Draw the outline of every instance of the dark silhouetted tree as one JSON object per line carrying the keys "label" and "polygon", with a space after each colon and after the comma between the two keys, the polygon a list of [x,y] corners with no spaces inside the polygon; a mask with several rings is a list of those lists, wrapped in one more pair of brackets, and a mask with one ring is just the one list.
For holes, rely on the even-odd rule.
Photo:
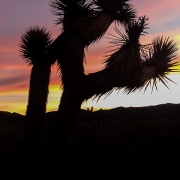
{"label": "dark silhouetted tree", "polygon": [[[128,0],[94,0],[90,1],[86,0],[55,0],[50,3],[53,13],[58,17],[56,24],[60,24],[62,28],[61,35],[55,40],[47,53],[49,57],[57,58],[61,75],[63,86],[63,92],[58,110],[59,114],[55,127],[59,135],[56,135],[57,139],[55,141],[57,144],[58,140],[63,144],[67,142],[68,136],[72,129],[77,118],[82,102],[92,97],[100,97],[105,94],[108,96],[115,89],[124,89],[124,92],[129,93],[147,86],[152,83],[156,88],[157,80],[159,80],[165,84],[168,79],[167,74],[173,70],[172,68],[175,64],[171,62],[176,58],[177,49],[174,43],[167,38],[159,37],[153,40],[152,44],[148,45],[140,45],[140,36],[145,35],[147,27],[147,17],[143,17],[137,18],[135,9],[129,2]],[[83,61],[85,57],[84,48],[88,48],[89,45],[101,39],[112,22],[119,24],[125,29],[125,33],[121,33],[119,29],[115,28],[117,35],[111,35],[112,42],[115,47],[114,53],[107,56],[104,69],[98,72],[87,75],[84,74]],[[54,45],[54,49],[58,49],[58,44],[62,49],[54,52],[50,55]],[[60,41],[60,37],[65,42]]]}
{"label": "dark silhouetted tree", "polygon": [[49,60],[45,56],[47,48],[52,42],[51,35],[45,28],[40,28],[37,26],[27,29],[21,37],[20,50],[21,56],[26,62],[30,66],[32,66],[30,77],[29,94],[28,99],[28,103],[26,113],[26,123],[25,127],[23,145],[25,149],[29,152],[33,153],[38,151],[40,147],[41,136],[42,132],[42,128],[44,121],[45,116],[47,99],[49,91],[48,89],[49,81],[50,81],[51,65],[55,62]]}
{"label": "dark silhouetted tree", "polygon": [[[60,36],[53,42],[47,54],[51,54],[58,59],[59,68],[61,71],[61,75],[63,86],[63,92],[58,110],[59,114],[59,120],[57,120],[55,127],[60,132],[61,136],[56,138],[62,142],[66,143],[68,136],[72,129],[77,118],[83,99],[78,95],[83,89],[86,90],[85,83],[87,82],[85,79],[86,77],[84,73],[83,61],[85,57],[84,49],[101,38],[105,33],[114,20],[115,21],[123,24],[130,19],[135,17],[135,11],[132,5],[125,1],[119,1],[115,0],[110,3],[109,1],[99,1],[77,0],[54,0],[56,1],[51,1],[50,5],[54,14],[58,17],[56,23],[61,25],[62,32]],[[57,50],[59,43],[62,50],[51,53],[54,45]],[[63,47],[61,44],[60,38],[64,37]],[[82,85],[83,87],[80,91],[76,92]],[[51,55],[47,56],[52,57]],[[60,137],[63,137],[61,140]]]}
{"label": "dark silhouetted tree", "polygon": [[[159,37],[154,39],[152,43],[148,45],[140,45],[140,37],[146,34],[147,24],[148,19],[144,16],[139,18],[136,17],[136,11],[133,6],[129,3],[129,0],[52,0],[50,4],[52,11],[57,17],[56,25],[61,25],[61,33],[48,47],[45,56],[50,62],[58,61],[63,86],[63,90],[58,111],[58,117],[55,123],[53,131],[54,135],[54,141],[50,147],[51,148],[58,151],[62,150],[66,143],[77,118],[82,102],[94,96],[99,98],[103,95],[110,95],[114,89],[124,89],[124,93],[130,93],[145,87],[145,90],[150,85],[157,88],[157,81],[159,80],[166,85],[168,79],[167,74],[170,72],[174,71],[172,67],[177,64],[171,62],[176,58],[177,50],[175,43],[167,38]],[[84,49],[89,47],[89,45],[99,41],[104,35],[109,27],[113,23],[120,25],[126,30],[123,34],[116,26],[115,30],[117,35],[110,35],[111,42],[115,48],[112,54],[109,54],[104,62],[106,67],[101,71],[85,75],[84,72],[83,62],[85,58],[85,54]],[[41,103],[39,98],[38,102],[35,98],[33,103],[36,102],[38,107]],[[37,106],[36,110],[39,111]]]}

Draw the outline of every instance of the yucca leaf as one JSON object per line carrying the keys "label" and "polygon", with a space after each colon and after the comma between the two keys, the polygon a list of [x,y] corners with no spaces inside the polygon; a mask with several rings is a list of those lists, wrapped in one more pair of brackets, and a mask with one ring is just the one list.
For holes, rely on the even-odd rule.
{"label": "yucca leaf", "polygon": [[87,41],[86,45],[89,46],[90,44],[95,42],[102,38],[113,21],[116,23],[125,23],[132,19],[136,17],[136,13],[133,6],[129,4],[129,1],[125,0],[111,0],[113,1],[105,0],[93,0],[92,3],[93,4],[94,4],[93,8],[95,12],[96,15],[92,19],[90,22],[86,23],[87,24],[84,28],[83,34],[85,34],[86,39],[87,37]]}
{"label": "yucca leaf", "polygon": [[147,22],[146,24],[147,19],[146,17],[142,17],[136,20],[132,20],[128,23],[124,25],[126,34],[121,33],[116,27],[115,30],[119,36],[118,38],[114,35],[111,36],[116,38],[111,42],[119,47],[119,49],[105,60],[106,68],[112,68],[114,73],[114,76],[118,77],[121,79],[129,79],[129,77],[133,76],[134,73],[137,69],[141,63],[140,51],[140,47],[139,40],[140,36],[144,34],[144,30],[148,28],[146,28]]}
{"label": "yucca leaf", "polygon": [[48,47],[52,42],[51,35],[49,31],[48,31],[44,28],[39,28],[38,26],[34,26],[27,29],[24,34],[21,35],[21,41],[19,46],[20,48],[21,57],[26,60],[26,62],[30,65],[34,64],[35,63],[43,63],[40,61],[44,60],[42,58],[45,54]]}
{"label": "yucca leaf", "polygon": [[177,57],[177,52],[178,48],[176,46],[176,42],[175,44],[173,40],[169,40],[169,38],[158,37],[153,40],[152,45],[152,46],[149,51],[145,52],[143,50],[143,60],[142,65],[137,72],[137,73],[132,79],[129,84],[125,89],[125,92],[129,93],[135,91],[133,90],[141,89],[145,86],[145,92],[150,83],[148,82],[152,81],[153,82],[152,89],[152,91],[154,86],[155,86],[157,90],[157,79],[161,82],[168,88],[167,84],[168,82],[167,80],[174,82],[167,77],[168,74],[172,72],[179,72],[179,70],[175,70],[174,67],[178,65],[178,62],[173,62]]}
{"label": "yucca leaf", "polygon": [[94,5],[95,3],[96,10],[100,11],[111,16],[114,20],[118,20],[117,21],[122,23],[123,22],[127,22],[131,19],[136,17],[136,11],[132,5],[130,3],[129,5],[129,0],[110,0],[112,1],[106,0],[93,0]]}
{"label": "yucca leaf", "polygon": [[92,17],[94,17],[94,11],[92,8],[92,2],[88,0],[51,0],[50,3],[51,10],[54,15],[57,16],[56,23],[54,24],[58,25],[62,25],[62,29],[65,30],[73,32],[74,31],[81,31],[83,24],[84,23],[87,21],[91,20]]}

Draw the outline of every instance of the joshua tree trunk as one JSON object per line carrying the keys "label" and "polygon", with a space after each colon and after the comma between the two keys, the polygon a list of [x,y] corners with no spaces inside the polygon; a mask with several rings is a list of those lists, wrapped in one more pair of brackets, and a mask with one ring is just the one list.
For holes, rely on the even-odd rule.
{"label": "joshua tree trunk", "polygon": [[55,122],[55,126],[54,131],[56,135],[55,134],[55,139],[52,141],[57,141],[53,143],[58,146],[54,149],[58,150],[56,149],[61,149],[61,150],[66,146],[70,133],[71,133],[76,121],[78,118],[81,105],[82,102],[76,98],[74,94],[72,94],[72,89],[71,92],[67,89],[65,89],[63,93],[61,98],[61,102],[59,106],[58,113],[58,117],[56,121]]}
{"label": "joshua tree trunk", "polygon": [[114,88],[116,86],[123,86],[126,84],[122,82],[117,82],[111,81],[111,78],[108,78],[109,70],[103,70],[96,73],[94,73],[87,75],[82,75],[81,78],[75,79],[78,77],[76,73],[72,73],[73,77],[74,80],[69,83],[66,84],[63,91],[58,111],[58,118],[56,119],[52,133],[53,134],[52,141],[53,144],[48,146],[52,149],[53,153],[56,149],[58,155],[60,151],[62,151],[61,152],[65,150],[66,145],[68,141],[69,136],[72,131],[75,124],[78,119],[78,116],[80,111],[81,105],[83,101],[90,98],[94,95],[107,92]]}
{"label": "joshua tree trunk", "polygon": [[29,96],[27,109],[26,114],[26,121],[23,140],[23,146],[25,153],[31,153],[27,156],[33,155],[31,156],[36,156],[36,154],[40,151],[42,132],[43,125],[45,118],[46,106],[48,94],[48,88],[50,77],[51,69],[51,65],[48,63],[43,62],[45,63],[41,64],[34,64],[31,72],[30,83]]}

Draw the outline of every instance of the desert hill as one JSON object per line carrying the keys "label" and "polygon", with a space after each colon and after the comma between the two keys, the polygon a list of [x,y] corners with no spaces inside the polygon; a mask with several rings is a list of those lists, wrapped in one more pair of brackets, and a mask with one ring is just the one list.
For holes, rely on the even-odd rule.
{"label": "desert hill", "polygon": [[[100,110],[92,113],[85,110],[80,110],[80,117],[82,124],[75,126],[69,138],[66,150],[65,158],[66,162],[62,167],[57,165],[56,161],[51,162],[51,154],[46,153],[46,148],[51,138],[49,134],[52,128],[53,120],[57,115],[56,111],[46,113],[46,122],[44,126],[42,141],[43,143],[41,157],[40,161],[35,165],[29,167],[30,171],[32,168],[39,173],[39,179],[57,179],[55,173],[54,168],[58,169],[58,175],[64,173],[67,177],[64,179],[87,179],[85,180],[96,179],[121,179],[130,175],[137,176],[149,177],[149,175],[157,176],[158,174],[166,176],[166,174],[175,174],[179,175],[180,148],[179,144],[180,140],[180,123],[179,118],[180,104],[164,104],[162,105],[143,107],[132,107],[126,108],[120,107],[109,110]],[[9,175],[13,174],[14,177],[18,177],[24,170],[29,169],[20,160],[21,157],[20,146],[22,139],[24,127],[25,116],[15,113],[0,111],[0,172],[2,178],[2,173],[6,174],[6,179],[10,179]],[[91,116],[96,122],[96,117],[102,115],[102,111],[105,114],[106,118],[102,126],[96,126],[91,122],[85,121]],[[37,175],[32,176],[37,178]]]}
{"label": "desert hill", "polygon": [[[108,110],[99,110],[92,113],[96,115],[98,115],[97,116],[102,114],[102,111],[108,119],[129,119],[138,118],[142,119],[151,118],[155,119],[158,118],[178,118],[180,114],[180,104],[173,104],[167,103],[169,104],[163,104],[154,106],[140,107],[130,107],[124,108],[126,107],[120,107]],[[13,113],[2,111],[0,111],[0,121],[8,121],[23,121],[25,116],[14,112]],[[46,115],[46,120],[49,120],[47,121],[54,119],[57,115],[57,111],[53,111],[51,112],[47,112]],[[91,112],[89,112],[83,109],[81,109],[80,114],[80,119],[83,119],[88,118]]]}
{"label": "desert hill", "polygon": [[[154,106],[140,107],[127,107],[129,108],[121,107],[115,108],[110,110],[106,110],[105,113],[108,118],[113,118],[117,119],[122,118],[120,119],[144,118],[142,119],[149,118],[170,118],[175,118],[179,117],[180,111],[180,104],[173,104],[167,103],[169,104],[163,104]],[[98,113],[100,112],[96,112],[94,113]]]}

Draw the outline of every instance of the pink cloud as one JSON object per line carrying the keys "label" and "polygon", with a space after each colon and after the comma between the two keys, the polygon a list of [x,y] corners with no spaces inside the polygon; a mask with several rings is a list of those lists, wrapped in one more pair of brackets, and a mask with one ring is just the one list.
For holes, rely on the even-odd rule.
{"label": "pink cloud", "polygon": [[178,17],[179,17],[179,13],[180,1],[178,0],[170,0],[172,1],[166,0],[150,0],[152,1],[146,0],[143,1],[139,0],[133,0],[131,3],[134,5],[138,12],[138,14],[139,16],[148,15],[146,16],[150,18],[149,24],[150,22],[150,25],[156,24],[164,22],[170,21]]}

